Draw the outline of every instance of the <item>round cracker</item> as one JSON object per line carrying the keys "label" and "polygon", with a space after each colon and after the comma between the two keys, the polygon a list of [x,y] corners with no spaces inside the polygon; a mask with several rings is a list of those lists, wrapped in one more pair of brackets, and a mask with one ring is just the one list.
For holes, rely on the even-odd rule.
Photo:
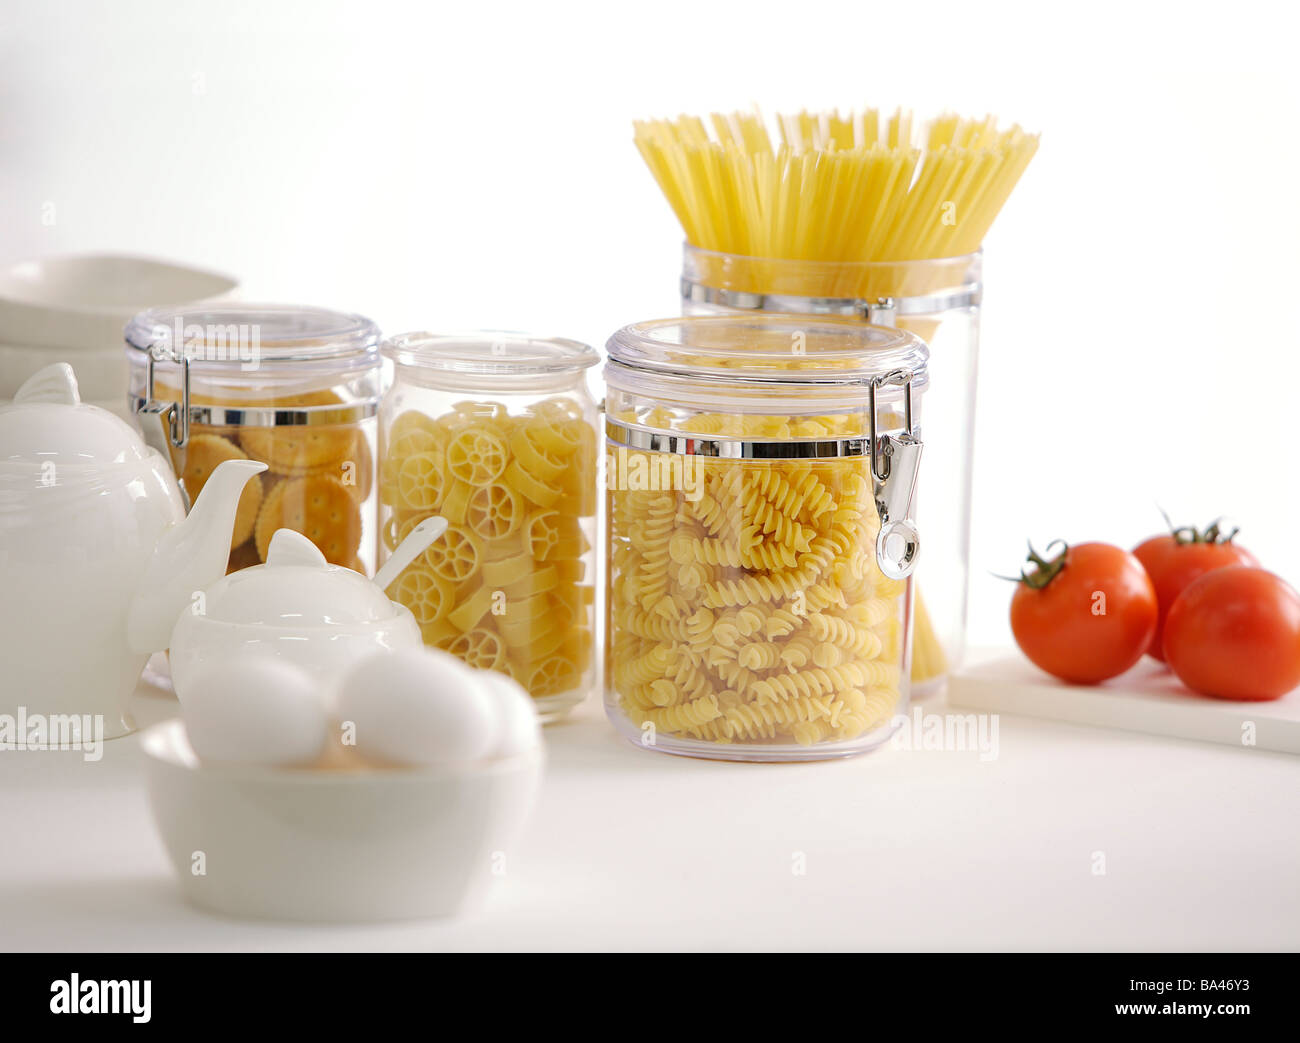
{"label": "round cracker", "polygon": [[253,535],[254,529],[263,500],[263,487],[260,475],[253,475],[248,481],[243,490],[238,504],[232,531],[231,543],[233,548],[250,540]]}
{"label": "round cracker", "polygon": [[222,463],[231,460],[247,459],[247,455],[230,439],[212,433],[191,433],[184,450],[184,468],[180,475],[192,502],[197,499],[211,473]]}
{"label": "round cracker", "polygon": [[296,425],[283,427],[248,427],[241,430],[240,441],[242,447],[249,457],[265,463],[272,472],[294,476],[298,476],[334,465],[345,459],[352,450],[356,428],[352,425]]}
{"label": "round cracker", "polygon": [[232,549],[228,560],[227,573],[233,572],[260,564],[261,560],[257,552],[255,541],[250,538]]}
{"label": "round cracker", "polygon": [[300,477],[316,475],[325,475],[339,479],[359,503],[363,503],[369,496],[374,482],[374,467],[370,444],[360,429],[354,432],[348,452],[339,459],[315,468],[295,468],[285,472],[288,477]]}
{"label": "round cracker", "polygon": [[[185,448],[185,465],[182,478],[192,503],[196,501],[212,472],[222,463],[231,460],[247,459],[246,454],[229,439],[216,434],[198,433],[190,436]],[[250,539],[263,500],[263,489],[260,477],[255,474],[246,484],[240,496],[232,531],[231,545],[232,549]]]}
{"label": "round cracker", "polygon": [[289,528],[306,535],[331,563],[348,565],[353,561],[360,546],[362,525],[359,505],[341,481],[331,475],[305,475],[278,482],[265,499],[255,527],[255,539],[260,559],[265,562],[272,536],[279,528]]}

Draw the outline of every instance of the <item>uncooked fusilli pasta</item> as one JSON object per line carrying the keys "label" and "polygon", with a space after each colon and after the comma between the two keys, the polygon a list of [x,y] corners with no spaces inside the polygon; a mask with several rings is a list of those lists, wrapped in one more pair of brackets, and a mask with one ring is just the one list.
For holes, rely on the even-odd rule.
{"label": "uncooked fusilli pasta", "polygon": [[[624,455],[609,482],[610,578],[608,687],[619,712],[636,727],[700,742],[807,746],[855,739],[889,720],[899,700],[905,582],[886,579],[874,565],[874,540],[879,528],[866,459],[739,461],[693,457],[696,488],[620,488],[617,474],[667,474],[650,453],[619,448]],[[861,416],[781,417],[720,415],[693,416],[685,425],[692,433],[752,437],[830,437],[860,434]],[[641,425],[670,427],[672,419],[664,412],[637,420]]]}

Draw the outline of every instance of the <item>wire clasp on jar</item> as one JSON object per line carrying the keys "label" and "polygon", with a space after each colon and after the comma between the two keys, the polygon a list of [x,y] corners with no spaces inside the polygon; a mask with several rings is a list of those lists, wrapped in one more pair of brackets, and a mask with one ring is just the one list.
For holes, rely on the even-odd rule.
{"label": "wire clasp on jar", "polygon": [[[135,412],[146,444],[172,462],[178,476],[184,469],[184,456],[190,435],[190,359],[185,354],[175,355],[163,343],[156,343],[148,352],[144,398],[134,403]],[[179,366],[180,384],[180,401],[161,401],[156,396],[156,361],[176,362]],[[186,511],[190,506],[189,495],[182,483],[180,488]]]}
{"label": "wire clasp on jar", "polygon": [[[882,573],[890,579],[904,579],[913,571],[920,547],[919,531],[910,517],[923,445],[914,428],[912,405],[912,371],[897,369],[873,378],[868,385],[871,468],[875,501],[881,524],[876,541],[877,564]],[[903,390],[905,432],[898,435],[880,434],[877,407],[877,391],[886,386],[900,386]]]}

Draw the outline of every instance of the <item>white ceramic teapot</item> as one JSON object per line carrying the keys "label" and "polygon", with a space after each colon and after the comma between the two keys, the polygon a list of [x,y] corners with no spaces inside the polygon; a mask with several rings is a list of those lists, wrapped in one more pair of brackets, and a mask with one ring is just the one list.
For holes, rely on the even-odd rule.
{"label": "white ceramic teapot", "polygon": [[297,665],[327,688],[358,659],[379,649],[397,650],[422,647],[421,631],[409,609],[388,599],[383,591],[401,571],[447,529],[446,519],[431,517],[416,525],[373,580],[345,567],[330,564],[308,537],[287,528],[276,531],[270,541],[266,563],[223,576],[194,598],[189,610],[180,615],[170,639],[171,674],[178,700],[184,703],[190,682],[208,666],[244,656],[271,656]]}
{"label": "white ceramic teapot", "polygon": [[247,480],[266,466],[252,461],[228,461],[215,469],[187,518],[171,466],[122,419],[100,408],[80,402],[75,375],[68,363],[57,363],[40,370],[21,387],[11,404],[0,406],[0,713],[60,719],[63,736],[81,742],[83,721],[102,716],[104,739],[132,731],[125,705],[150,654],[165,648],[176,619],[197,591],[224,572],[238,500]]}

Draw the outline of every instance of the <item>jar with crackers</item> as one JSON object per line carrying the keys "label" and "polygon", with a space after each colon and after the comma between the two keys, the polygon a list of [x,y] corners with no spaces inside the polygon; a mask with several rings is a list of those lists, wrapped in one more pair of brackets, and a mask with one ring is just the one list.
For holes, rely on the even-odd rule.
{"label": "jar with crackers", "polygon": [[563,717],[586,696],[594,680],[594,561],[597,467],[596,406],[585,375],[600,359],[594,348],[576,341],[491,332],[460,336],[420,333],[396,336],[384,344],[383,353],[394,365],[393,381],[380,409],[378,454],[379,526],[378,557],[381,564],[419,520],[438,514],[449,521],[447,533],[398,576],[386,593],[413,611],[427,644],[450,652],[475,667],[497,670],[516,679],[532,696],[544,721]]}
{"label": "jar with crackers", "polygon": [[265,562],[273,532],[286,527],[306,535],[331,563],[373,574],[376,516],[374,451],[382,369],[379,327],[362,316],[312,307],[243,303],[159,309],[139,313],[125,331],[130,370],[128,402],[150,443],[169,453],[185,494],[193,501],[216,466],[228,459],[253,459],[267,464],[267,470],[249,483],[237,508],[228,572]]}

